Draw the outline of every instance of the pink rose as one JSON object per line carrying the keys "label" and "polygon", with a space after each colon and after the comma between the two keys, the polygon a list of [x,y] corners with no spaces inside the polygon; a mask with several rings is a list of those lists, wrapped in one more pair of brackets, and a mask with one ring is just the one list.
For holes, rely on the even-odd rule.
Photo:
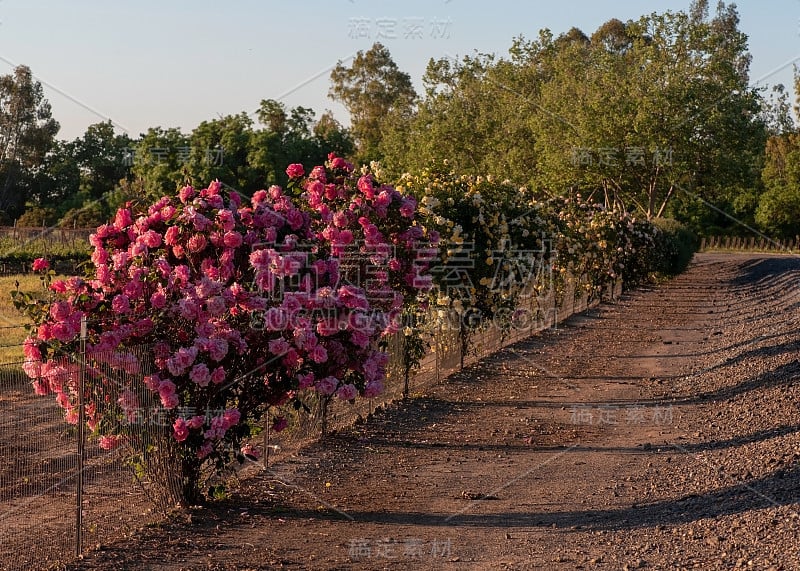
{"label": "pink rose", "polygon": [[355,399],[357,395],[357,391],[356,387],[352,384],[348,384],[340,387],[336,392],[336,396],[343,400],[348,401]]}
{"label": "pink rose", "polygon": [[131,308],[129,298],[124,294],[118,294],[113,298],[112,303],[112,309],[115,313],[120,314],[125,314],[130,312]]}
{"label": "pink rose", "polygon": [[300,389],[305,389],[313,386],[315,378],[313,373],[309,373],[304,375],[302,374],[298,375],[298,381]]}
{"label": "pink rose", "polygon": [[293,230],[297,230],[303,227],[305,223],[305,219],[301,211],[297,209],[293,208],[286,213],[286,218],[287,222],[292,229]]}
{"label": "pink rose", "polygon": [[206,309],[212,317],[217,317],[224,314],[227,308],[225,300],[222,296],[213,296],[206,301]]}
{"label": "pink rose", "polygon": [[313,167],[311,172],[310,177],[323,183],[327,182],[326,181],[326,172],[324,167],[320,165]]}
{"label": "pink rose", "polygon": [[235,231],[228,231],[223,236],[223,242],[226,247],[231,248],[237,248],[242,245],[243,241],[242,237],[240,233]]}
{"label": "pink rose", "polygon": [[352,231],[345,229],[340,232],[337,238],[337,243],[343,245],[348,245],[354,242],[354,237]]}
{"label": "pink rose", "polygon": [[159,386],[161,381],[159,376],[156,374],[151,374],[153,375],[148,375],[143,378],[143,381],[146,387],[152,391],[159,391]]}
{"label": "pink rose", "polygon": [[286,170],[286,174],[291,178],[298,178],[303,176],[304,170],[302,164],[296,163],[289,165]]}
{"label": "pink rose", "polygon": [[211,381],[215,384],[221,384],[225,380],[226,376],[226,370],[222,367],[217,367],[211,375]]}
{"label": "pink rose", "polygon": [[338,378],[331,376],[329,376],[322,379],[317,380],[315,386],[320,394],[327,396],[333,395],[338,386],[339,382]]}
{"label": "pink rose", "polygon": [[185,319],[189,320],[194,319],[197,315],[199,310],[199,306],[197,302],[192,299],[187,299],[185,298],[178,301],[178,311],[181,316]]}
{"label": "pink rose", "polygon": [[224,339],[216,338],[210,340],[207,346],[207,350],[211,359],[218,362],[225,358],[229,350],[229,343]]}
{"label": "pink rose", "polygon": [[156,248],[160,246],[162,242],[162,238],[160,234],[153,230],[148,230],[139,237],[139,241],[149,248]]}
{"label": "pink rose", "polygon": [[192,199],[195,195],[195,190],[191,186],[187,186],[182,188],[179,192],[179,197],[182,203],[186,204],[185,203]]}
{"label": "pink rose", "polygon": [[225,411],[222,416],[223,420],[223,424],[226,429],[239,423],[241,416],[240,412],[236,408],[232,408]]}
{"label": "pink rose", "polygon": [[211,374],[206,364],[200,363],[193,366],[190,373],[190,379],[198,385],[202,387],[206,387],[209,383],[211,379]]}
{"label": "pink rose", "polygon": [[42,323],[37,329],[37,338],[43,341],[47,341],[53,338],[52,327],[46,323]]}
{"label": "pink rose", "polygon": [[164,239],[165,244],[172,246],[177,245],[180,232],[180,228],[176,226],[172,226],[167,229],[165,234]]}
{"label": "pink rose", "polygon": [[172,395],[176,393],[176,386],[172,381],[168,380],[161,380],[158,386],[158,392],[161,397]]}
{"label": "pink rose", "polygon": [[50,266],[48,261],[43,258],[36,258],[33,262],[32,267],[33,271],[37,272],[41,271],[43,272],[48,270]]}
{"label": "pink rose", "polygon": [[174,409],[179,403],[179,398],[177,394],[172,394],[160,397],[162,405],[167,409]]}
{"label": "pink rose", "polygon": [[183,442],[187,439],[189,435],[189,430],[186,422],[184,418],[179,418],[175,420],[173,425],[174,435],[175,439],[179,442]]}
{"label": "pink rose", "polygon": [[126,209],[119,209],[116,214],[114,224],[116,228],[121,230],[131,225],[133,221],[132,215],[130,210],[125,208]]}
{"label": "pink rose", "polygon": [[52,326],[51,330],[52,336],[58,340],[63,342],[67,342],[71,341],[73,337],[77,334],[77,331],[67,323],[57,323]]}
{"label": "pink rose", "polygon": [[327,351],[322,345],[316,345],[312,350],[309,355],[312,360],[317,363],[324,363],[328,360],[328,356]]}
{"label": "pink rose", "polygon": [[200,252],[206,248],[207,242],[206,237],[200,234],[195,234],[189,239],[188,244],[189,251],[192,253],[196,253]]}
{"label": "pink rose", "polygon": [[101,449],[109,451],[114,449],[121,445],[123,441],[123,436],[119,435],[105,435],[99,437],[98,442],[99,446]]}
{"label": "pink rose", "polygon": [[235,220],[233,212],[230,210],[220,210],[217,214],[218,223],[224,232],[233,230],[235,226]]}
{"label": "pink rose", "polygon": [[53,320],[60,322],[65,321],[70,316],[72,312],[70,306],[67,302],[61,301],[52,304],[50,308],[50,315]]}
{"label": "pink rose", "polygon": [[153,308],[158,309],[163,309],[166,305],[166,297],[163,291],[160,290],[153,293],[150,298],[150,303]]}
{"label": "pink rose", "polygon": [[24,342],[23,347],[23,352],[26,358],[30,360],[41,360],[42,356],[41,352],[39,348],[39,343],[35,339],[31,338],[27,338]]}
{"label": "pink rose", "polygon": [[288,352],[290,348],[290,344],[283,338],[279,338],[268,341],[268,347],[269,351],[274,355],[279,356],[283,356]]}

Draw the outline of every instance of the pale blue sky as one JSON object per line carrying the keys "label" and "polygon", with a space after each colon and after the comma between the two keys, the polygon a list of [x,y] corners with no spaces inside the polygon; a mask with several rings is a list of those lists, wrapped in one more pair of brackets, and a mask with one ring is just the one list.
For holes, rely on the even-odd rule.
{"label": "pale blue sky", "polygon": [[[313,108],[318,114],[329,108],[346,124],[346,111],[327,97],[329,68],[378,40],[387,46],[399,67],[411,75],[419,91],[428,59],[484,52],[505,55],[514,36],[536,37],[539,29],[547,27],[557,34],[576,26],[589,34],[611,17],[627,20],[652,12],[688,9],[688,0],[611,1],[413,0],[374,2],[363,0],[311,0],[292,2],[285,0],[160,0],[0,0],[0,73],[9,73],[14,64],[27,64],[43,84],[55,116],[62,126],[59,138],[70,139],[82,135],[88,125],[107,118],[134,137],[151,126],[179,127],[188,132],[203,120],[242,111],[254,111],[262,98],[279,98],[289,107],[300,105]],[[749,37],[752,56],[751,81],[763,84],[783,83],[789,88],[792,82],[791,61],[800,60],[800,0],[746,0],[738,4],[742,29]]]}

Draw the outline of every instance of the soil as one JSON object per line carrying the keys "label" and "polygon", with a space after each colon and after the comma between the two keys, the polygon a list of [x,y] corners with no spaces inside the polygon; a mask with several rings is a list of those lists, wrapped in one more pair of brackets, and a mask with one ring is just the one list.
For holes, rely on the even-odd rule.
{"label": "soil", "polygon": [[800,569],[800,375],[798,326],[800,259],[785,256],[701,254],[686,273],[658,287],[631,292],[470,366],[423,394],[390,405],[361,423],[304,448],[265,471],[253,465],[239,490],[226,500],[175,515],[169,520],[97,548],[68,570],[429,569]]}

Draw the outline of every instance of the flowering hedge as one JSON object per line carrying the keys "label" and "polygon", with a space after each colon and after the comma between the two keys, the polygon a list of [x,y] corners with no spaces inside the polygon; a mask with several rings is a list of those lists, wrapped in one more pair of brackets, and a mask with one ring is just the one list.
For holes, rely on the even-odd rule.
{"label": "flowering hedge", "polygon": [[497,327],[504,331],[513,324],[516,309],[524,296],[563,295],[568,276],[575,280],[575,296],[584,293],[596,298],[611,283],[629,272],[629,285],[656,269],[651,262],[658,229],[649,222],[637,220],[627,212],[586,201],[578,194],[571,197],[550,197],[488,177],[460,176],[443,168],[425,171],[416,176],[404,175],[398,186],[420,200],[419,216],[442,233],[440,257],[432,272],[436,291],[435,303],[462,316],[459,323],[463,343],[462,355],[466,352],[472,332],[488,326]]}
{"label": "flowering hedge", "polygon": [[[87,423],[105,449],[125,444],[138,449],[123,419],[133,420],[139,410],[156,402],[172,421],[172,438],[180,444],[184,501],[197,500],[200,466],[211,461],[221,467],[240,454],[239,445],[270,406],[300,400],[305,390],[345,400],[375,396],[382,391],[388,357],[380,340],[398,329],[397,317],[419,290],[430,286],[426,263],[416,254],[432,235],[415,223],[416,201],[377,181],[368,173],[358,176],[348,162],[331,155],[326,166],[315,167],[307,177],[301,165],[290,165],[288,191],[276,186],[255,193],[247,203],[216,181],[200,191],[188,186],[139,212],[130,206],[118,210],[116,218],[91,236],[93,266],[88,276],[52,282],[53,299],[42,301],[18,293],[16,301],[33,319],[36,327],[25,342],[25,370],[39,394],[53,394],[71,424],[78,421],[79,334],[82,318],[88,319],[87,354],[94,364],[83,396]],[[133,348],[152,344],[152,362],[142,362]],[[219,411],[212,416],[184,411]],[[45,262],[37,262],[37,270],[46,271]],[[148,398],[140,397],[143,382]]]}
{"label": "flowering hedge", "polygon": [[[328,162],[307,172],[300,163],[287,167],[288,185],[259,191],[246,201],[216,182],[201,190],[188,186],[142,210],[128,204],[91,236],[92,266],[86,276],[51,282],[51,299],[44,300],[16,292],[16,304],[30,315],[35,325],[25,343],[25,369],[39,395],[53,394],[71,424],[79,420],[80,328],[85,317],[87,325],[88,380],[83,393],[85,421],[103,449],[125,446],[132,454],[153,454],[151,444],[140,440],[132,427],[143,409],[158,408],[169,421],[159,453],[177,456],[182,483],[178,501],[197,501],[203,466],[221,467],[259,451],[247,441],[270,408],[290,403],[301,409],[307,395],[316,393],[324,404],[334,397],[346,401],[380,394],[387,372],[386,338],[404,327],[403,359],[407,375],[425,351],[420,329],[402,320],[433,302],[445,318],[457,314],[463,357],[473,332],[490,325],[505,330],[512,325],[522,298],[562,292],[568,275],[576,280],[577,291],[596,295],[622,275],[638,279],[649,274],[658,230],[651,224],[575,196],[553,199],[493,178],[459,176],[446,170],[404,176],[396,188],[382,182],[378,164],[357,171],[344,159],[331,155]],[[43,259],[33,265],[49,281],[55,276]],[[274,429],[285,427],[285,419],[278,417]]]}

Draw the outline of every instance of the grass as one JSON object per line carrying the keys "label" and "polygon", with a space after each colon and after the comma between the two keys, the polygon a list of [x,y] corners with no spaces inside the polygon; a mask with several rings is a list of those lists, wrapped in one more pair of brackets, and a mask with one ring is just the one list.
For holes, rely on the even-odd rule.
{"label": "grass", "polygon": [[23,359],[22,343],[26,336],[25,325],[30,323],[28,319],[14,307],[10,293],[16,289],[16,282],[19,282],[20,291],[31,293],[43,291],[42,281],[39,276],[31,274],[20,274],[0,277],[0,364],[15,363],[20,363]]}

